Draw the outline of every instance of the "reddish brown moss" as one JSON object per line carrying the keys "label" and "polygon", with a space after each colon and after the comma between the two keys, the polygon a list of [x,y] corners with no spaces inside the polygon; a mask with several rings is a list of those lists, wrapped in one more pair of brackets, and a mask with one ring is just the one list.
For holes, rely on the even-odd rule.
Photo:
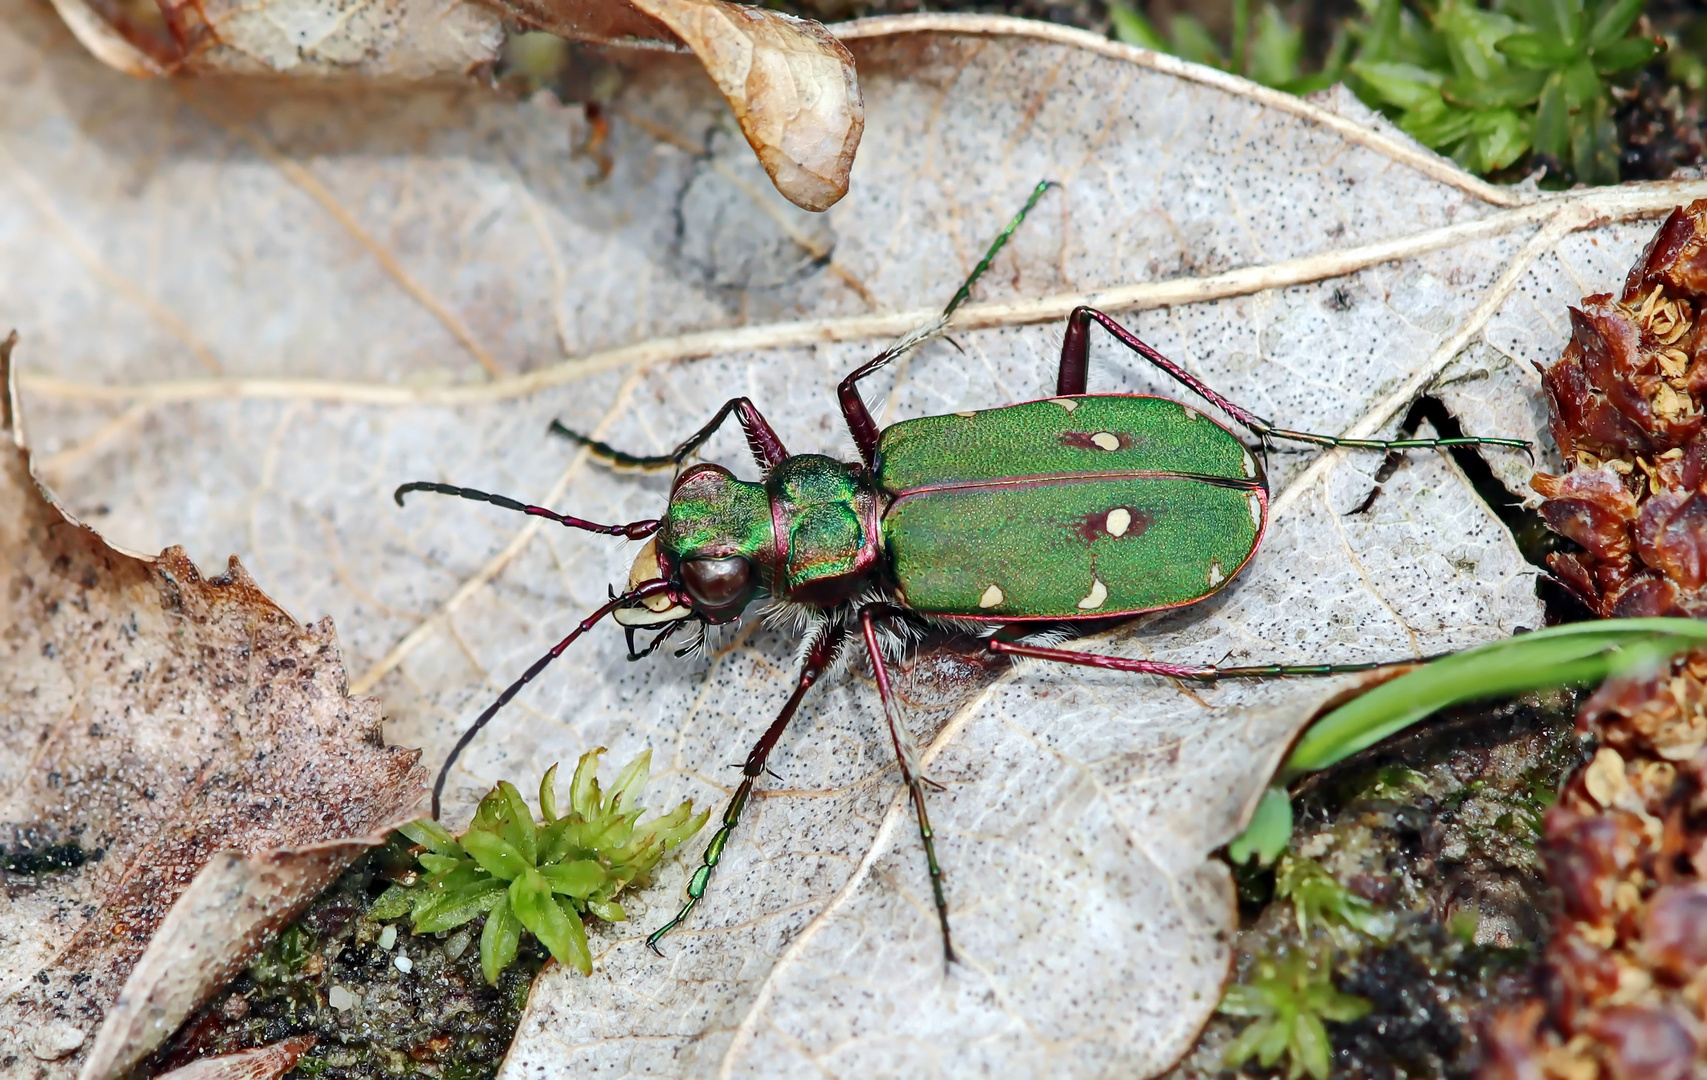
{"label": "reddish brown moss", "polygon": [[1600,744],[1594,758],[1575,774],[1546,818],[1542,847],[1563,908],[1543,960],[1546,998],[1500,1014],[1484,1027],[1484,1080],[1684,1080],[1707,1066],[1707,653],[1695,653],[1653,675],[1609,681],[1582,707],[1577,731]]}
{"label": "reddish brown moss", "polygon": [[1571,310],[1572,338],[1560,358],[1542,371],[1552,406],[1551,432],[1569,468],[1563,476],[1535,475],[1531,486],[1545,498],[1540,511],[1551,527],[1583,548],[1550,556],[1549,566],[1599,616],[1707,615],[1707,384],[1707,199],[1673,211],[1630,273],[1620,297],[1598,293]]}

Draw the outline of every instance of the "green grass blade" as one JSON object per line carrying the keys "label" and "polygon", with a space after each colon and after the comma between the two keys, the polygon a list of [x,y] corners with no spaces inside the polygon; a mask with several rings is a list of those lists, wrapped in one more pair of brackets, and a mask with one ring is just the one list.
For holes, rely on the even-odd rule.
{"label": "green grass blade", "polygon": [[1133,6],[1125,0],[1110,0],[1108,11],[1114,36],[1123,43],[1160,52],[1169,52],[1166,42],[1150,22]]}
{"label": "green grass blade", "polygon": [[1293,819],[1290,796],[1283,786],[1271,786],[1265,790],[1250,823],[1244,831],[1230,843],[1228,851],[1230,860],[1236,864],[1247,862],[1254,854],[1262,865],[1269,865],[1283,853],[1288,845],[1293,827]]}
{"label": "green grass blade", "polygon": [[1280,782],[1332,765],[1440,709],[1470,701],[1568,685],[1586,685],[1612,674],[1651,664],[1690,645],[1707,641],[1707,621],[1658,618],[1580,623],[1533,632],[1438,660],[1381,685],[1328,713],[1305,733],[1282,768]]}

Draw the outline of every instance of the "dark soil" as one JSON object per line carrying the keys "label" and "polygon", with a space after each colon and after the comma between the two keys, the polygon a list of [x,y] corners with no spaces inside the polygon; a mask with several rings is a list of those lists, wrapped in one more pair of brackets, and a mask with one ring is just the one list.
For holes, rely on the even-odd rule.
{"label": "dark soil", "polygon": [[[1536,849],[1543,815],[1562,782],[1586,756],[1574,732],[1575,695],[1558,693],[1444,713],[1426,726],[1310,779],[1296,801],[1299,815],[1292,852],[1315,860],[1355,893],[1394,914],[1395,932],[1388,941],[1366,940],[1358,949],[1334,942],[1333,982],[1341,990],[1365,998],[1374,1008],[1351,1023],[1327,1025],[1333,1048],[1333,1077],[1378,1080],[1469,1077],[1479,1063],[1478,1023],[1494,1008],[1535,996],[1535,962],[1546,942],[1557,903]],[[1237,941],[1234,980],[1246,980],[1259,961],[1306,945],[1290,903],[1271,903],[1273,874],[1243,874],[1240,883],[1245,920]],[[1197,1080],[1235,1074],[1222,1063],[1227,1047],[1247,1020],[1218,1015],[1169,1080]],[[1285,1060],[1269,1071],[1250,1063],[1241,1073],[1253,1076],[1283,1076]]]}
{"label": "dark soil", "polygon": [[452,931],[415,937],[405,919],[381,924],[365,915],[374,900],[390,883],[385,870],[398,862],[395,851],[382,847],[356,863],[228,987],[186,1023],[176,1036],[133,1074],[154,1076],[199,1058],[226,1054],[308,1034],[318,1040],[288,1075],[343,1080],[420,1075],[455,1080],[482,1080],[494,1076],[515,1031],[533,979],[548,957],[531,935],[524,935],[518,960],[502,973],[496,988],[486,984],[480,965],[480,919]]}

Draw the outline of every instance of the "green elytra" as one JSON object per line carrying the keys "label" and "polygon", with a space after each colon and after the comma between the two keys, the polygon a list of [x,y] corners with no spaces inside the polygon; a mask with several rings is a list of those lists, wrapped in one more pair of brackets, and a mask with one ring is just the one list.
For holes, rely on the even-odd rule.
{"label": "green elytra", "polygon": [[[626,629],[631,661],[649,655],[681,629],[734,622],[756,601],[790,605],[808,616],[804,654],[794,691],[754,746],[677,915],[647,939],[652,948],[699,904],[772,750],[808,692],[857,633],[872,670],[925,852],[946,958],[953,959],[946,891],[920,777],[889,681],[885,641],[912,640],[945,623],[977,631],[990,659],[1017,656],[1192,680],[1327,674],[1376,668],[1384,664],[1219,666],[1175,664],[1083,652],[1027,641],[1027,635],[1194,603],[1225,588],[1255,554],[1268,521],[1268,494],[1261,453],[1272,439],[1383,451],[1477,445],[1528,448],[1523,440],[1486,438],[1362,440],[1281,429],[1229,401],[1096,309],[1081,306],[1069,315],[1054,397],[995,408],[908,420],[879,430],[857,388],[858,382],[947,328],[948,319],[1051,184],[1039,184],[934,322],[902,338],[838,384],[838,399],[861,460],[790,454],[751,400],[734,397],[705,426],[666,455],[632,455],[554,423],[551,429],[618,466],[679,469],[663,518],[607,526],[473,489],[432,482],[404,483],[395,494],[424,490],[482,501],[591,532],[648,540],[636,558],[626,590],[593,612],[504,691],[465,731],[441,767],[432,795],[435,818],[448,771],[461,751],[494,715],[566,648],[608,614]],[[1179,401],[1148,395],[1087,394],[1089,326],[1093,323],[1258,438],[1255,451],[1220,422]],[[733,414],[762,472],[749,482],[716,464],[683,465]],[[642,650],[634,645],[639,630],[656,634]]]}

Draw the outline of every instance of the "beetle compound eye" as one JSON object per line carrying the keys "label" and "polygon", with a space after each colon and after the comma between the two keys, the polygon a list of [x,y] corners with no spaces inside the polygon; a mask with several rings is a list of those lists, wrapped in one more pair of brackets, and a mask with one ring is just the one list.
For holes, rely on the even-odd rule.
{"label": "beetle compound eye", "polygon": [[718,559],[701,558],[686,561],[681,568],[683,582],[688,592],[699,605],[711,609],[727,608],[742,599],[750,592],[752,569],[750,563],[742,557],[736,556]]}

